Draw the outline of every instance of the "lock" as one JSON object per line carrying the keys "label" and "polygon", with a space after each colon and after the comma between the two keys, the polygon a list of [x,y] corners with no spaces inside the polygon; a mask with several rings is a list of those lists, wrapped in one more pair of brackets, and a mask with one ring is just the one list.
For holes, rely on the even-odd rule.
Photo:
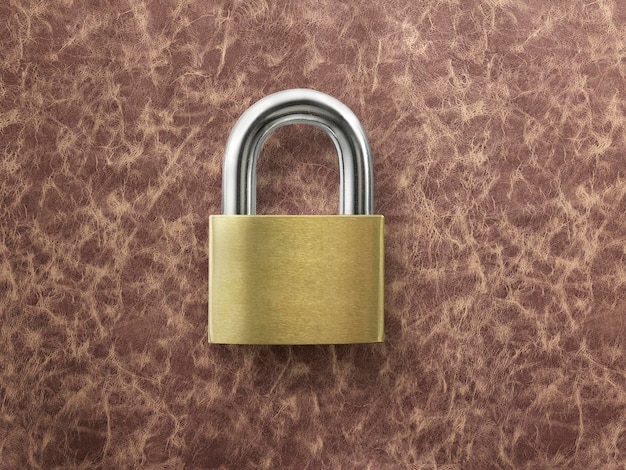
{"label": "lock", "polygon": [[[226,344],[337,344],[382,342],[384,333],[384,219],[382,215],[372,215],[373,199],[373,174],[370,147],[364,131],[357,117],[347,106],[327,94],[307,89],[292,89],[269,95],[251,106],[237,121],[227,141],[223,163],[222,188],[222,215],[212,215],[209,220],[209,342]],[[276,129],[293,123],[308,124],[321,129],[332,139],[338,154],[340,175],[339,215],[256,215],[256,164],[263,142]]]}

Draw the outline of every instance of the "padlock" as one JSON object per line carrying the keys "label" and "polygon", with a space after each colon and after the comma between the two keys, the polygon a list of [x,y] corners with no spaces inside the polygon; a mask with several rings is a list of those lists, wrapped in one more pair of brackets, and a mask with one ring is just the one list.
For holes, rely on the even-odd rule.
{"label": "padlock", "polygon": [[[253,104],[237,121],[227,141],[223,164],[222,187],[222,215],[211,215],[209,224],[209,342],[225,344],[335,344],[383,342],[384,331],[384,219],[382,215],[372,215],[373,199],[373,172],[370,146],[359,120],[347,106],[329,95],[309,89],[291,89],[270,95]],[[340,180],[339,215],[256,215],[256,163],[264,141],[275,129],[294,123],[309,124],[323,130],[334,142],[339,158]]]}

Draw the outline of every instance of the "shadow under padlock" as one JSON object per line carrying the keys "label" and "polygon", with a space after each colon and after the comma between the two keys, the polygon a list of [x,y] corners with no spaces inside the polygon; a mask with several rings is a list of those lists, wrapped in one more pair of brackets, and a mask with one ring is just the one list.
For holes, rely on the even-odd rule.
{"label": "shadow under padlock", "polygon": [[[209,342],[228,344],[336,344],[382,342],[384,333],[383,311],[384,271],[384,217],[371,214],[373,205],[373,174],[370,148],[362,126],[352,111],[336,99],[314,90],[296,89],[283,91],[266,97],[249,108],[236,123],[227,142],[223,166],[222,215],[210,216],[209,226]],[[289,124],[308,124],[320,128],[329,135],[337,149],[340,173],[339,215],[256,215],[256,163],[264,141],[274,130]]]}

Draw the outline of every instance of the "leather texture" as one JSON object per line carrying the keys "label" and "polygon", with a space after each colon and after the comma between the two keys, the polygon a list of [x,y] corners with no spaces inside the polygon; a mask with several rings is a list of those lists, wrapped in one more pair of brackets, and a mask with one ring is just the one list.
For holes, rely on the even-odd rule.
{"label": "leather texture", "polygon": [[[239,1],[63,1],[6,0],[0,4],[0,465],[12,469],[400,468],[439,469],[539,468],[622,469],[626,460],[626,4],[618,0],[550,2],[537,0]],[[272,92],[295,87],[314,88],[336,97],[355,111],[366,131],[374,153],[375,213],[385,215],[385,344],[271,347],[209,345],[207,339],[208,216],[220,212],[221,163],[226,139],[237,118],[254,102]],[[265,144],[258,167],[258,214],[335,213],[339,179],[334,148],[323,132],[299,125],[279,129]]]}

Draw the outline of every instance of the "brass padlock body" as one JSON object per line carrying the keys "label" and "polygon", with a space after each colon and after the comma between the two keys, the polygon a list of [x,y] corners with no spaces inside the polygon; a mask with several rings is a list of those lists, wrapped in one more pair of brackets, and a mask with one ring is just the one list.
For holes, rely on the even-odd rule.
{"label": "brass padlock body", "polygon": [[209,218],[209,339],[212,343],[235,344],[336,344],[382,342],[384,333],[384,237],[384,218],[380,215],[340,215],[326,216],[304,215],[216,215]]}

